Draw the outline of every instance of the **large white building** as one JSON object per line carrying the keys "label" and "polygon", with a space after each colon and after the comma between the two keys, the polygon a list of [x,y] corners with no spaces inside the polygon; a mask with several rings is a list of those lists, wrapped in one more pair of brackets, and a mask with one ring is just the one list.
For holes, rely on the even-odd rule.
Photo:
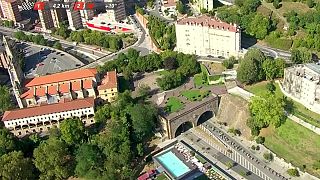
{"label": "large white building", "polygon": [[224,57],[228,57],[232,56],[239,57],[241,46],[241,33],[240,28],[236,25],[223,22],[218,19],[204,15],[197,17],[189,17],[178,20],[175,25],[176,27],[176,31],[177,45],[176,50],[187,54],[195,54],[201,56],[212,56],[217,57],[221,56]]}
{"label": "large white building", "polygon": [[309,109],[315,112],[320,113],[320,65],[309,63],[311,64],[306,64],[293,66],[285,69],[284,72],[284,78],[282,84],[282,89],[286,95],[295,100],[299,102],[305,106]]}
{"label": "large white building", "polygon": [[20,109],[11,110],[4,113],[2,120],[6,128],[10,130],[13,133],[18,136],[23,136],[27,134],[47,131],[55,125],[59,127],[60,122],[68,118],[73,118],[75,117],[81,119],[85,125],[89,125],[94,123],[94,99],[92,96],[91,98],[79,99],[71,101],[61,101],[60,103],[52,104]]}

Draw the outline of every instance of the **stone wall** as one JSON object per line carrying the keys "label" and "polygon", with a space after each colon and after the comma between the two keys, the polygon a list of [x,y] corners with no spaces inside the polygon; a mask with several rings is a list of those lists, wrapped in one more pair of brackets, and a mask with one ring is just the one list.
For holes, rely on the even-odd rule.
{"label": "stone wall", "polygon": [[240,97],[234,95],[226,94],[221,97],[220,104],[217,116],[218,121],[222,122],[226,122],[229,128],[235,128],[240,130],[243,136],[248,140],[251,136],[250,128],[247,127],[246,122],[247,120],[250,116],[249,107],[249,103],[245,100]]}

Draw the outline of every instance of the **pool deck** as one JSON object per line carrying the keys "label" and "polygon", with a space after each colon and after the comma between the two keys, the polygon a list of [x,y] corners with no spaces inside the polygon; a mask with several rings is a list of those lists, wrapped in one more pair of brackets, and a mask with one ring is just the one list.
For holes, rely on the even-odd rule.
{"label": "pool deck", "polygon": [[[178,180],[187,178],[189,176],[195,172],[199,171],[198,170],[197,166],[191,163],[191,161],[189,161],[187,162],[182,153],[180,153],[177,149],[173,147],[173,148],[168,149],[158,154],[154,157],[155,162],[157,162],[165,171],[170,177],[172,179]],[[190,169],[189,171],[185,173],[178,177],[176,177],[159,161],[157,157],[169,152],[170,151],[180,160]]]}

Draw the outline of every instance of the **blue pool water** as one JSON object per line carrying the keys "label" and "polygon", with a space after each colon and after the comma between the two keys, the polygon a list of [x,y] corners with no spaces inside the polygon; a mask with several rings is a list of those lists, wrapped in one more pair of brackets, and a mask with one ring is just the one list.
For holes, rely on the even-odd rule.
{"label": "blue pool water", "polygon": [[175,178],[180,176],[190,171],[190,168],[183,163],[177,156],[170,151],[169,151],[165,153],[160,155],[161,156],[156,157],[163,167],[168,170],[170,174],[172,174]]}

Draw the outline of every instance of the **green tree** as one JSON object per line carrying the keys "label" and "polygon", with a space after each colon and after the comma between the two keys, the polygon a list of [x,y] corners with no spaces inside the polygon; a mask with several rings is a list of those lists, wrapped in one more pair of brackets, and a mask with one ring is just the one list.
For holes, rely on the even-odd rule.
{"label": "green tree", "polygon": [[299,177],[300,175],[299,176],[299,171],[297,169],[293,168],[294,169],[288,169],[287,172],[290,176],[295,177]]}
{"label": "green tree", "polygon": [[81,177],[87,179],[100,179],[100,175],[103,174],[103,161],[105,157],[104,156],[100,151],[97,146],[85,143],[80,146],[76,153],[76,161],[75,174],[79,177]]}
{"label": "green tree", "polygon": [[280,1],[281,2],[280,0],[274,0],[273,2],[273,6],[277,9],[281,7]]}
{"label": "green tree", "polygon": [[281,58],[279,58],[275,59],[275,60],[277,71],[276,77],[278,78],[282,78],[284,74],[284,70],[286,66],[285,60]]}
{"label": "green tree", "polygon": [[314,0],[306,0],[306,4],[307,4],[309,8],[313,8],[315,4]]}
{"label": "green tree", "polygon": [[233,56],[228,59],[223,61],[222,65],[226,68],[228,69],[232,69],[234,65],[236,62],[236,60],[234,56]]}
{"label": "green tree", "polygon": [[231,169],[234,165],[235,164],[231,161],[227,161],[226,163],[227,169]]}
{"label": "green tree", "polygon": [[273,154],[271,153],[264,153],[263,155],[264,159],[265,159],[270,162],[271,161],[273,161]]}
{"label": "green tree", "polygon": [[2,114],[7,110],[8,110],[13,107],[13,105],[11,101],[10,93],[8,87],[4,86],[5,85],[1,86],[0,84],[0,114]]}
{"label": "green tree", "polygon": [[83,139],[85,135],[85,131],[84,126],[80,119],[78,118],[74,119],[68,119],[64,121],[60,124],[61,137],[67,144],[71,145],[75,145],[80,143]]}
{"label": "green tree", "polygon": [[144,148],[142,143],[139,143],[137,146],[137,153],[139,156],[143,156],[144,154]]}
{"label": "green tree", "polygon": [[112,106],[108,104],[103,105],[102,107],[98,107],[97,111],[95,113],[94,118],[96,122],[105,122],[109,119],[111,118]]}
{"label": "green tree", "polygon": [[259,70],[257,64],[254,59],[243,59],[242,61],[241,59],[239,66],[237,70],[237,79],[241,82],[248,84],[251,84],[258,81]]}
{"label": "green tree", "polygon": [[58,41],[56,41],[53,46],[53,47],[57,49],[62,50],[62,46],[60,42]]}
{"label": "green tree", "polygon": [[1,128],[0,126],[0,156],[1,156],[9,152],[15,150],[17,146],[16,145],[16,140],[14,135],[7,129]]}
{"label": "green tree", "polygon": [[264,71],[266,75],[266,79],[268,80],[272,80],[277,77],[278,71],[277,66],[275,60],[268,58],[263,62],[263,65],[262,66]]}
{"label": "green tree", "polygon": [[260,136],[256,138],[256,143],[261,144],[263,144],[265,141],[265,137]]}
{"label": "green tree", "polygon": [[74,162],[73,157],[69,154],[67,146],[64,142],[56,138],[50,138],[44,142],[41,143],[34,151],[34,163],[37,169],[41,172],[40,177],[40,179],[66,179],[72,175],[73,174],[74,166]]}
{"label": "green tree", "polygon": [[132,122],[132,126],[135,133],[136,138],[138,142],[141,142],[143,139],[151,137],[151,136],[156,125],[156,116],[157,112],[155,107],[151,105],[136,104],[128,110],[131,116]]}
{"label": "green tree", "polygon": [[268,126],[270,124],[275,125],[273,126],[278,127],[284,122],[285,118],[284,110],[285,106],[285,103],[283,99],[278,97],[273,94],[268,94],[265,98],[257,97],[253,97],[251,101],[249,106],[251,114],[255,122],[257,122],[257,123],[260,128]]}
{"label": "green tree", "polygon": [[267,83],[266,86],[267,90],[271,93],[274,93],[276,89],[276,86],[275,86],[273,81],[271,81]]}
{"label": "green tree", "polygon": [[250,49],[245,55],[243,60],[241,60],[239,66],[237,70],[237,78],[242,82],[249,84],[262,80],[265,78],[265,74],[263,70],[262,65],[266,58],[262,52],[258,49]]}
{"label": "green tree", "polygon": [[1,179],[7,180],[16,179],[20,179],[31,180],[35,179],[34,172],[34,167],[32,163],[31,159],[23,157],[23,153],[21,151],[17,152],[18,151],[14,151],[0,157],[0,163],[1,167],[0,170],[0,175]]}
{"label": "green tree", "polygon": [[298,64],[304,63],[308,63],[312,61],[312,57],[311,53],[307,50],[303,48],[299,49],[294,49],[291,51],[291,55],[290,59],[293,63]]}
{"label": "green tree", "polygon": [[26,34],[22,31],[18,31],[14,33],[14,37],[19,40],[27,40],[27,38]]}
{"label": "green tree", "polygon": [[165,61],[163,62],[165,69],[172,70],[172,69],[176,69],[178,67],[178,63],[175,58],[170,57],[163,60]]}
{"label": "green tree", "polygon": [[186,5],[182,3],[184,2],[181,2],[180,0],[176,2],[176,7],[177,11],[181,14],[186,14],[187,10]]}

